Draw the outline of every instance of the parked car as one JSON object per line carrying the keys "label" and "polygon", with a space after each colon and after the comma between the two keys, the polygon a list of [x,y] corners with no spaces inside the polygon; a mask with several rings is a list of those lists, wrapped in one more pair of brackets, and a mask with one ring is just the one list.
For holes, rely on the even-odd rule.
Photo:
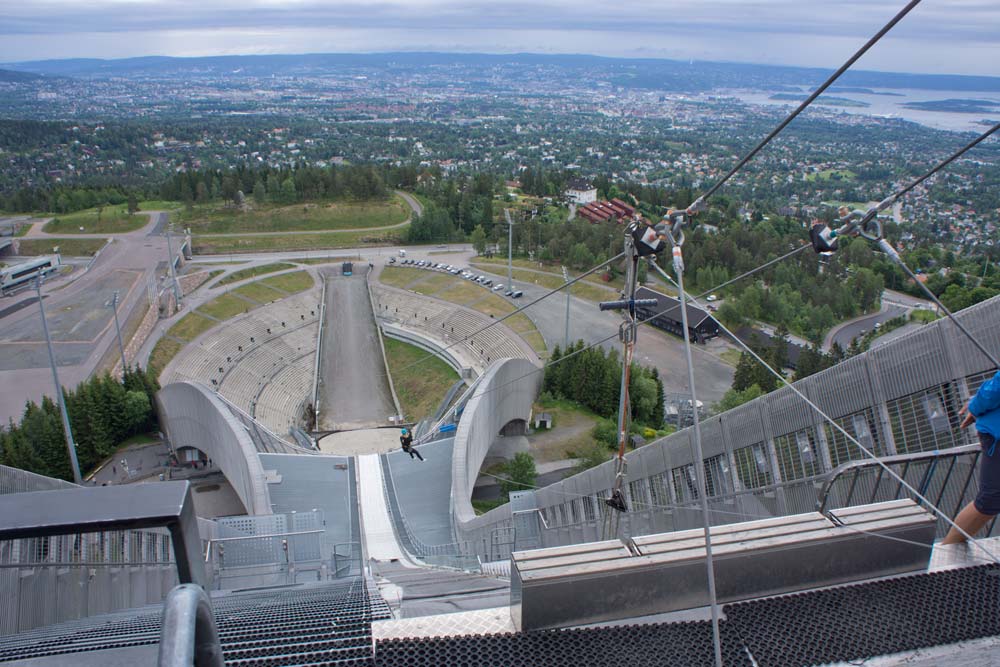
{"label": "parked car", "polygon": [[515,299],[519,298],[523,296],[523,292],[519,290],[515,290],[511,295],[511,297]]}
{"label": "parked car", "polygon": [[493,291],[500,291],[504,289],[504,285],[502,283],[498,283],[493,287]]}
{"label": "parked car", "polygon": [[388,264],[394,264],[396,261],[395,257],[390,257],[388,261]]}

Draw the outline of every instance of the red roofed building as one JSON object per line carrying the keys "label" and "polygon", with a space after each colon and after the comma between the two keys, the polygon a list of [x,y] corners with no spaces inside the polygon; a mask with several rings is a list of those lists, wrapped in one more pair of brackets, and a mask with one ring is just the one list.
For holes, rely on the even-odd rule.
{"label": "red roofed building", "polygon": [[621,223],[629,220],[634,216],[635,212],[634,208],[618,199],[608,201],[598,201],[592,202],[578,208],[576,214],[581,217],[593,223],[608,221],[613,221]]}

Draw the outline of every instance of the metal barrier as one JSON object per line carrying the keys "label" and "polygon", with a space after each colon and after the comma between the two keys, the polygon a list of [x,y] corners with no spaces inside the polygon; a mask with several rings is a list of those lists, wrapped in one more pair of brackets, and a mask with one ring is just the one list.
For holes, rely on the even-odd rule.
{"label": "metal barrier", "polygon": [[[953,517],[976,496],[978,486],[975,477],[981,450],[980,445],[965,445],[947,449],[885,457],[879,459],[944,513]],[[825,512],[830,509],[897,499],[913,495],[896,478],[889,475],[881,465],[869,459],[845,463],[833,470],[820,490],[816,505],[818,511]],[[938,516],[937,533],[940,538],[948,531],[949,525]],[[996,518],[990,524],[986,534],[993,535],[996,524]]]}
{"label": "metal barrier", "polygon": [[201,587],[190,584],[182,584],[173,589],[165,601],[157,663],[158,667],[187,667],[194,665],[201,667],[222,667],[224,663],[221,645],[209,598]]}
{"label": "metal barrier", "polygon": [[200,539],[189,484],[186,480],[154,484],[70,489],[19,493],[0,496],[0,540],[38,538],[116,529],[166,527],[170,532],[179,580],[183,583],[195,583],[203,586],[208,584],[200,553]]}
{"label": "metal barrier", "polygon": [[[335,544],[331,557],[330,577],[339,578],[360,574],[362,555],[360,542],[346,542]],[[340,547],[348,547],[348,553],[342,553],[339,551]]]}
{"label": "metal barrier", "polygon": [[[64,534],[0,541],[0,636],[14,633],[75,618],[158,602],[178,583],[170,533],[162,528],[92,531],[87,526],[74,526]],[[53,490],[83,490],[75,484],[0,465],[0,495]],[[32,494],[47,504],[51,496]],[[208,522],[199,522],[199,528],[208,528]]]}
{"label": "metal barrier", "polygon": [[454,542],[436,545],[427,545],[414,534],[401,510],[395,492],[395,484],[392,478],[391,468],[383,454],[379,459],[383,472],[383,491],[392,521],[399,540],[406,551],[428,564],[471,571],[478,571],[480,562],[476,554],[470,554],[468,542]]}

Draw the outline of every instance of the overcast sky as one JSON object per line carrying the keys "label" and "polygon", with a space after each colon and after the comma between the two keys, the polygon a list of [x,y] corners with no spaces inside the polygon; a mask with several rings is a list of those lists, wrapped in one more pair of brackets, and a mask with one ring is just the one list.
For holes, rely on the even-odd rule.
{"label": "overcast sky", "polygon": [[[0,62],[77,57],[115,58],[148,55],[192,56],[232,54],[413,51],[576,53],[836,67],[906,4],[901,0],[464,0],[0,0]],[[858,68],[897,71],[1000,75],[1000,0],[924,0],[858,64]]]}

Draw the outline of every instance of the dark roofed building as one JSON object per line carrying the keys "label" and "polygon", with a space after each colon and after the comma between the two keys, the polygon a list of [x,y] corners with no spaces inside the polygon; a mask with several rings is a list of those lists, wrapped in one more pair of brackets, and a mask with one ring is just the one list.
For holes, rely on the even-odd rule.
{"label": "dark roofed building", "polygon": [[[678,336],[682,336],[683,324],[679,300],[675,298],[645,287],[639,287],[636,292],[636,299],[657,299],[657,305],[652,307],[636,307],[637,317],[642,321],[650,320],[651,325]],[[689,331],[691,340],[702,343],[719,335],[720,331],[719,325],[710,313],[689,302],[686,305]]]}

